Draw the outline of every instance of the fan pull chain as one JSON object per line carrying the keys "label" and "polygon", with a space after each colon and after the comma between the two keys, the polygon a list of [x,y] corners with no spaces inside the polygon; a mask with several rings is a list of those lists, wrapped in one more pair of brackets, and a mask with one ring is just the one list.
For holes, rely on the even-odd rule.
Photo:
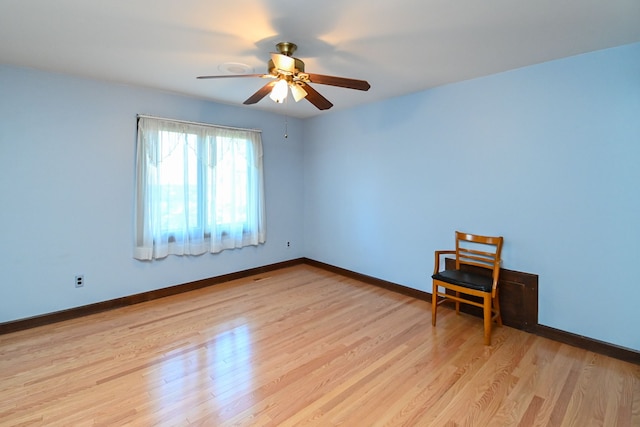
{"label": "fan pull chain", "polygon": [[[285,113],[284,117],[285,119],[285,127],[284,138],[287,139],[288,137],[288,115]],[[288,109],[288,99],[289,97],[287,92],[287,95],[284,100],[285,111]]]}

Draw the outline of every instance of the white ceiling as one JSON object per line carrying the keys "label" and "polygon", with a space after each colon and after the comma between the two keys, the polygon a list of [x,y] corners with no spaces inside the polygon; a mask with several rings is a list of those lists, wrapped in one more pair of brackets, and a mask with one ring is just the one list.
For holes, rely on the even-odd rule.
{"label": "white ceiling", "polygon": [[[110,81],[156,88],[238,106],[265,83],[264,79],[252,78],[197,80],[196,75],[224,74],[218,67],[229,62],[247,64],[257,73],[266,72],[266,64],[277,42],[288,41],[298,44],[296,56],[305,62],[307,72],[367,80],[372,86],[368,92],[317,85],[316,89],[334,103],[332,111],[568,56],[640,41],[640,0],[343,0],[339,1],[261,0],[0,0],[0,63],[29,67]],[[308,117],[322,113],[306,101],[277,105],[267,97],[249,108],[266,110],[296,117]]]}

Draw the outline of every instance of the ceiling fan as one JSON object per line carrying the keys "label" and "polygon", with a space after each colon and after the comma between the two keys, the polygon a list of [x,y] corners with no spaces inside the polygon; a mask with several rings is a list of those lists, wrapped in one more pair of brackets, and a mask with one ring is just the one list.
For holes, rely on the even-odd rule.
{"label": "ceiling fan", "polygon": [[269,61],[267,74],[245,74],[202,76],[196,78],[201,79],[229,78],[246,77],[257,77],[273,79],[261,88],[246,100],[244,104],[248,105],[257,103],[268,94],[275,102],[282,103],[287,97],[290,88],[293,97],[296,102],[304,98],[322,111],[331,108],[333,104],[308,84],[314,83],[366,91],[371,87],[367,81],[326,75],[314,74],[305,72],[303,61],[292,56],[297,48],[296,44],[288,42],[281,42],[276,45],[278,53],[273,52]]}

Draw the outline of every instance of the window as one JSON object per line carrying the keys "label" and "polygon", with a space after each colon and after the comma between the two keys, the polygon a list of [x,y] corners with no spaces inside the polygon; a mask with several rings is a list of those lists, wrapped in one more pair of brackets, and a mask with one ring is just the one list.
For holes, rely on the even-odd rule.
{"label": "window", "polygon": [[265,227],[261,133],[257,131],[228,128],[140,116],[138,120],[135,243],[134,257],[143,260],[162,258],[168,255],[198,255],[207,252],[216,253],[226,249],[265,243]]}

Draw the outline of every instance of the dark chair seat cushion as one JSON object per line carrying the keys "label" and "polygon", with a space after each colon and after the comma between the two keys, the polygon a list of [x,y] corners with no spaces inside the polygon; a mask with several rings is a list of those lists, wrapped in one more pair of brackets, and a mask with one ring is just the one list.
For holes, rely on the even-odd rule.
{"label": "dark chair seat cushion", "polygon": [[491,292],[493,281],[491,277],[484,276],[459,270],[445,270],[431,276],[433,279],[452,284],[468,288],[485,292]]}

